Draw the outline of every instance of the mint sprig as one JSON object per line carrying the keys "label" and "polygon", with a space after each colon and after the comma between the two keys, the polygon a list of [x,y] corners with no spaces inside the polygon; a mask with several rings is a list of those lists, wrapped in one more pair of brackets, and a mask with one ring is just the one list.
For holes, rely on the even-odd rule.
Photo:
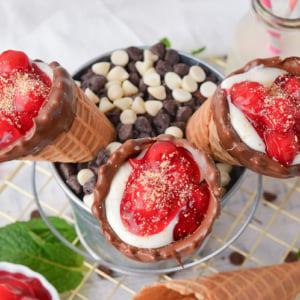
{"label": "mint sprig", "polygon": [[166,37],[164,37],[160,39],[160,43],[161,41],[166,47],[167,48],[171,48],[171,44],[170,40]]}
{"label": "mint sprig", "polygon": [[[79,285],[83,278],[82,272],[87,270],[83,265],[83,257],[70,249],[57,239],[50,231],[42,219],[33,219],[27,222],[17,222],[0,228],[0,261],[5,261],[25,265],[37,272],[41,273],[57,290],[60,293],[74,289]],[[74,240],[76,236],[74,228],[65,221],[57,217],[51,217],[50,220],[53,225],[64,237],[70,241]]]}
{"label": "mint sprig", "polygon": [[206,47],[204,45],[203,47],[193,50],[190,52],[192,55],[196,55],[202,53],[204,50],[205,52]]}

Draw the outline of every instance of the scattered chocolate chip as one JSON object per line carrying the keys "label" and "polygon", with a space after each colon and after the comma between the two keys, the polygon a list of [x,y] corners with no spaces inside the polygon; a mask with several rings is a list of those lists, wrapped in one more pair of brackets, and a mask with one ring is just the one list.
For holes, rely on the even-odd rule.
{"label": "scattered chocolate chip", "polygon": [[83,186],[83,190],[84,194],[89,194],[93,193],[93,190],[96,184],[97,180],[96,176],[94,176],[90,178]]}
{"label": "scattered chocolate chip", "polygon": [[165,52],[166,48],[164,43],[160,42],[154,45],[150,48],[151,52],[156,55],[161,59],[163,59],[165,55]]}
{"label": "scattered chocolate chip", "polygon": [[87,87],[91,89],[93,92],[98,93],[105,85],[107,81],[106,77],[105,77],[101,75],[94,75],[94,76],[90,78],[87,82]]}
{"label": "scattered chocolate chip", "polygon": [[[112,276],[113,275],[113,271],[107,267],[103,265],[99,265],[97,268],[97,269],[106,274],[109,276]],[[107,279],[104,277],[100,274],[98,274],[99,277],[103,279]]]}
{"label": "scattered chocolate chip", "polygon": [[165,60],[169,62],[172,65],[178,64],[180,62],[180,58],[178,52],[172,49],[167,49],[165,55]]}
{"label": "scattered chocolate chip", "polygon": [[183,107],[179,107],[177,112],[176,117],[177,121],[182,122],[187,122],[187,121],[192,114],[193,113],[192,109],[188,106],[181,106]]}
{"label": "scattered chocolate chip", "polygon": [[77,179],[77,175],[71,175],[70,177],[66,179],[66,181],[69,186],[74,192],[75,193],[78,195],[82,193],[82,188]]}
{"label": "scattered chocolate chip", "polygon": [[120,122],[120,118],[121,110],[117,108],[114,109],[106,113],[107,118],[114,124],[118,124]]}
{"label": "scattered chocolate chip", "polygon": [[140,77],[137,72],[131,72],[129,76],[129,81],[131,81],[135,86],[139,86],[140,78]]}
{"label": "scattered chocolate chip", "polygon": [[288,262],[294,262],[298,260],[299,260],[297,253],[294,251],[289,251],[289,252],[285,258],[285,260],[283,261]]}
{"label": "scattered chocolate chip", "polygon": [[76,174],[76,172],[77,172],[75,167],[71,164],[65,163],[62,163],[58,164],[58,166],[60,173],[64,179],[66,179],[70,177],[72,175]]}
{"label": "scattered chocolate chip", "polygon": [[173,71],[173,67],[172,66],[169,62],[161,60],[159,60],[156,64],[155,69],[158,74],[162,77],[164,77],[164,75],[168,72],[169,72]]}
{"label": "scattered chocolate chip", "polygon": [[39,218],[41,217],[40,212],[37,210],[33,210],[30,215],[30,219]]}
{"label": "scattered chocolate chip", "polygon": [[273,193],[268,191],[264,191],[263,194],[264,199],[269,202],[273,202],[277,199],[277,195]]}
{"label": "scattered chocolate chip", "polygon": [[174,100],[165,100],[163,103],[163,107],[167,113],[168,112],[172,117],[175,117],[176,115],[177,110],[179,106],[178,102]]}
{"label": "scattered chocolate chip", "polygon": [[169,125],[171,126],[175,126],[179,128],[184,132],[186,124],[185,122],[173,122]]}
{"label": "scattered chocolate chip", "polygon": [[134,138],[133,137],[133,125],[129,124],[121,124],[121,125],[118,131],[118,137],[121,142],[125,142],[126,140]]}
{"label": "scattered chocolate chip", "polygon": [[142,79],[140,79],[139,84],[138,88],[139,86],[139,91],[142,93],[146,93],[147,91],[148,86],[147,88],[147,86]]}
{"label": "scattered chocolate chip", "polygon": [[245,258],[243,255],[238,252],[234,251],[236,252],[232,252],[229,257],[230,261],[233,265],[240,265],[244,262]]}
{"label": "scattered chocolate chip", "polygon": [[158,134],[160,134],[164,133],[167,128],[169,127],[170,123],[170,116],[167,114],[160,111],[157,116],[153,119],[153,122]]}
{"label": "scattered chocolate chip", "polygon": [[139,116],[136,121],[134,125],[136,129],[140,132],[146,133],[150,134],[153,130],[150,121],[144,116]]}
{"label": "scattered chocolate chip", "polygon": [[189,73],[189,66],[183,63],[177,63],[179,64],[175,64],[173,70],[176,73],[181,77],[183,77]]}
{"label": "scattered chocolate chip", "polygon": [[143,60],[143,51],[140,49],[136,47],[130,47],[126,49],[126,51],[130,59],[130,60],[135,61],[139,61]]}
{"label": "scattered chocolate chip", "polygon": [[88,162],[81,162],[83,163],[78,163],[77,166],[77,170],[79,171],[83,169],[86,169],[88,166]]}
{"label": "scattered chocolate chip", "polygon": [[103,149],[99,151],[96,159],[96,164],[99,166],[106,163],[107,160],[110,155],[109,152],[104,149]]}

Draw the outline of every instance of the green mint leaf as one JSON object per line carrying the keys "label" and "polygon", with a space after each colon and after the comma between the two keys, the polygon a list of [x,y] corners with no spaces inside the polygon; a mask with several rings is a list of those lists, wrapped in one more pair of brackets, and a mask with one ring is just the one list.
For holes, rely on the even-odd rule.
{"label": "green mint leaf", "polygon": [[30,226],[37,228],[36,223],[34,227],[30,220],[29,222],[17,222],[0,228],[0,261],[6,261],[19,264],[23,264],[45,276],[55,287],[59,293],[74,289],[79,285],[83,278],[82,272],[87,270],[83,265],[83,257],[74,252],[58,240],[50,239],[51,241],[47,240],[50,236],[49,234],[45,240],[40,236],[29,229]]}
{"label": "green mint leaf", "polygon": [[[19,222],[21,223],[44,240],[48,242],[58,242],[57,238],[51,231],[43,220],[43,219],[39,218],[35,218],[31,220],[26,222]],[[62,236],[66,238],[69,242],[73,242],[76,238],[77,236],[74,227],[67,223],[64,219],[57,217],[49,217],[49,220],[56,230],[58,230]]]}
{"label": "green mint leaf", "polygon": [[171,47],[171,43],[168,38],[164,37],[165,38],[160,39],[160,43],[161,42],[165,44],[166,48],[170,48]]}
{"label": "green mint leaf", "polygon": [[205,52],[206,47],[204,45],[203,47],[193,50],[190,52],[192,55],[196,55],[202,53],[204,50]]}

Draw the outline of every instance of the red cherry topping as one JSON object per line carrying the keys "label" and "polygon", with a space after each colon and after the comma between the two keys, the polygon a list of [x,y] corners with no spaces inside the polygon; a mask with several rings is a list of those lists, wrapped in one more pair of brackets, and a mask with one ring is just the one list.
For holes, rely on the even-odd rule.
{"label": "red cherry topping", "polygon": [[[37,67],[36,63],[31,63],[29,59],[25,53],[18,51],[9,50],[0,54],[0,113],[6,117],[1,119],[0,120],[0,137],[3,137],[0,141],[0,148],[2,149],[15,141],[29,130],[31,129],[34,123],[32,118],[36,117],[42,105],[48,97],[52,83],[49,77]],[[7,120],[10,120],[9,124],[7,124]]]}
{"label": "red cherry topping", "polygon": [[[131,159],[130,163],[133,169],[128,179],[121,203],[120,212],[123,223],[130,232],[142,236],[146,236],[159,233],[178,215],[178,221],[173,232],[174,240],[181,239],[194,232],[197,227],[199,226],[208,207],[210,196],[209,190],[207,184],[203,184],[199,185],[200,177],[199,167],[192,157],[189,151],[182,147],[178,147],[171,142],[167,141],[159,141],[150,146],[142,158],[138,159]],[[192,221],[193,226],[189,225]]]}
{"label": "red cherry topping", "polygon": [[24,52],[11,50],[7,50],[0,55],[0,73],[10,73],[20,71],[26,73],[24,72],[29,72],[31,67],[31,63],[28,57]]}
{"label": "red cherry topping", "polygon": [[279,162],[284,166],[288,166],[292,164],[295,157],[299,152],[299,144],[298,137],[300,137],[300,78],[289,74],[285,74],[277,77],[269,89],[256,82],[244,81],[233,85],[229,92],[232,103],[244,113],[246,117],[253,126],[264,141],[266,145],[266,151],[269,156]]}

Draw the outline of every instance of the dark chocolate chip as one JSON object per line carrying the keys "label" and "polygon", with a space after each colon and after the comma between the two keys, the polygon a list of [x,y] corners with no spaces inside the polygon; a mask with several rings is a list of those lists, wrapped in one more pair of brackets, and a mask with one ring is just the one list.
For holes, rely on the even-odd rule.
{"label": "dark chocolate chip", "polygon": [[118,135],[119,139],[121,142],[125,142],[126,140],[134,138],[133,137],[133,125],[129,124],[121,124],[118,130]]}
{"label": "dark chocolate chip", "polygon": [[160,42],[158,43],[153,45],[150,49],[151,52],[156,55],[161,59],[163,59],[165,55],[165,52],[166,48],[164,43]]}
{"label": "dark chocolate chip", "polygon": [[180,62],[180,58],[178,52],[172,49],[167,49],[165,55],[165,57],[164,57],[166,61],[167,61],[172,65],[178,64]]}
{"label": "dark chocolate chip", "polygon": [[189,72],[189,66],[183,63],[177,63],[179,64],[175,64],[173,69],[175,73],[176,73],[181,77],[182,77],[188,74]]}
{"label": "dark chocolate chip", "polygon": [[137,62],[133,61],[130,61],[127,66],[128,71],[131,73],[137,72],[137,70],[135,64]]}
{"label": "dark chocolate chip", "polygon": [[76,169],[72,164],[64,163],[59,163],[58,166],[60,173],[64,179],[66,179],[70,177],[72,175],[76,174]]}
{"label": "dark chocolate chip", "polygon": [[83,190],[84,194],[89,194],[93,193],[94,188],[96,184],[97,180],[96,176],[94,176],[90,178],[83,186]]}
{"label": "dark chocolate chip", "polygon": [[148,133],[149,135],[153,130],[150,121],[144,116],[138,116],[134,125],[135,129],[136,129],[140,132]]}
{"label": "dark chocolate chip", "polygon": [[192,109],[188,106],[183,106],[178,108],[176,116],[176,120],[180,122],[186,122],[192,114],[193,113]]}
{"label": "dark chocolate chip", "polygon": [[101,149],[98,153],[97,157],[95,163],[96,161],[96,165],[101,166],[99,165],[105,164],[107,160],[110,155],[108,151],[104,149]]}
{"label": "dark chocolate chip", "polygon": [[186,123],[184,122],[173,122],[169,125],[171,126],[175,126],[179,128],[184,132],[185,130]]}
{"label": "dark chocolate chip", "polygon": [[288,262],[294,262],[298,260],[299,260],[299,258],[296,252],[294,251],[289,251],[289,252],[285,258],[285,260],[283,261]]}
{"label": "dark chocolate chip", "polygon": [[211,74],[210,75],[206,77],[205,81],[211,81],[215,83],[219,82],[218,81],[217,77],[215,75]]}
{"label": "dark chocolate chip", "polygon": [[167,128],[169,127],[170,123],[170,116],[168,114],[161,112],[159,112],[155,118],[154,117],[153,122],[158,134],[160,134],[164,133]]}
{"label": "dark chocolate chip", "polygon": [[173,71],[173,68],[171,64],[167,61],[159,60],[156,64],[155,69],[158,74],[162,77],[164,77],[167,72],[169,72]]}
{"label": "dark chocolate chip", "polygon": [[130,60],[135,61],[139,61],[143,60],[143,51],[140,49],[136,47],[130,47],[126,49],[126,51],[130,59]]}
{"label": "dark chocolate chip", "polygon": [[151,133],[149,134],[145,132],[140,132],[138,136],[138,138],[143,138],[148,137],[155,136],[155,133],[153,136]]}
{"label": "dark chocolate chip", "polygon": [[137,72],[131,72],[129,75],[129,81],[132,82],[135,86],[139,86],[140,78],[140,77]]}
{"label": "dark chocolate chip", "polygon": [[194,96],[192,99],[184,103],[185,105],[186,106],[191,108],[193,112],[197,109],[199,105],[198,104],[197,100]]}
{"label": "dark chocolate chip", "polygon": [[30,215],[30,219],[39,218],[41,217],[40,212],[37,210],[33,210]]}
{"label": "dark chocolate chip", "polygon": [[91,89],[93,92],[98,93],[105,85],[107,81],[106,77],[101,75],[93,75],[87,82],[87,87]]}
{"label": "dark chocolate chip", "polygon": [[78,195],[82,193],[82,187],[79,183],[77,179],[77,175],[73,175],[69,177],[66,181],[70,188]]}
{"label": "dark chocolate chip", "polygon": [[230,261],[233,265],[240,265],[244,262],[245,258],[245,256],[244,256],[238,252],[234,251],[236,252],[232,252],[229,257]]}
{"label": "dark chocolate chip", "polygon": [[[113,277],[113,271],[107,267],[103,265],[100,265],[96,268],[99,270],[111,277],[112,275]],[[100,274],[98,274],[99,277],[105,279],[107,278],[104,277]]]}
{"label": "dark chocolate chip", "polygon": [[263,194],[264,199],[269,202],[273,202],[277,199],[277,195],[273,193],[268,191],[264,191]]}
{"label": "dark chocolate chip", "polygon": [[140,79],[139,84],[139,91],[142,93],[146,93],[147,91],[147,86],[142,79]]}
{"label": "dark chocolate chip", "polygon": [[88,162],[81,162],[83,163],[78,163],[77,166],[77,170],[80,171],[80,170],[88,168]]}
{"label": "dark chocolate chip", "polygon": [[121,110],[117,108],[114,109],[106,113],[106,117],[115,125],[119,123],[120,122],[120,118]]}
{"label": "dark chocolate chip", "polygon": [[177,116],[176,115],[176,112],[179,105],[177,101],[173,100],[167,100],[163,101],[163,107],[167,113],[171,115],[173,117]]}

